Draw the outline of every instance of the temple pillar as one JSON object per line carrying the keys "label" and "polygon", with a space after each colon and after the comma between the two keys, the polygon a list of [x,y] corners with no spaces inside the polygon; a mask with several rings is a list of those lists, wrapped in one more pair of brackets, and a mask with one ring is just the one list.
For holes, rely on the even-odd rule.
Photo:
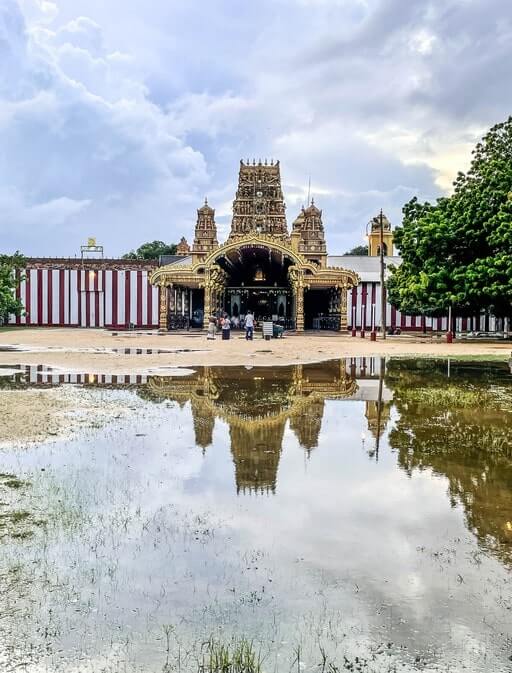
{"label": "temple pillar", "polygon": [[168,310],[170,314],[175,314],[176,310],[176,289],[173,285],[169,285],[168,309]]}
{"label": "temple pillar", "polygon": [[295,321],[295,328],[297,332],[304,332],[304,286],[302,282],[298,282],[294,289],[294,293]]}
{"label": "temple pillar", "polygon": [[165,285],[160,285],[160,295],[159,318],[159,331],[168,331],[169,299],[169,288]]}
{"label": "temple pillar", "polygon": [[339,301],[340,309],[340,322],[339,331],[343,332],[347,331],[348,327],[347,308],[347,293],[348,289],[345,284],[339,288],[340,298],[340,303]]}
{"label": "temple pillar", "polygon": [[293,311],[295,323],[295,328],[297,332],[304,332],[304,290],[305,288],[303,271],[299,267],[295,266],[289,269],[289,276],[293,294]]}
{"label": "temple pillar", "polygon": [[204,305],[203,328],[208,329],[209,319],[212,313],[212,306],[211,297],[212,293],[211,288],[207,285],[205,285],[204,290]]}

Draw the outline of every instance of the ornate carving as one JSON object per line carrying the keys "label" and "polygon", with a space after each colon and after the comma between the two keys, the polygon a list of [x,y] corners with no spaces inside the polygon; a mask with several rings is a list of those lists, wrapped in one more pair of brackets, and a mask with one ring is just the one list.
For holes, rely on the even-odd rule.
{"label": "ornate carving", "polygon": [[219,308],[220,299],[223,294],[227,277],[226,272],[219,266],[215,264],[206,266],[203,284],[205,300],[203,326],[207,328],[209,318],[212,314],[217,312]]}
{"label": "ornate carving", "polygon": [[298,246],[299,252],[305,256],[319,262],[321,266],[325,266],[325,262],[327,253],[324,230],[322,219],[322,211],[317,208],[313,199],[307,209],[303,208],[302,211],[293,223],[293,234],[298,233],[300,236]]}
{"label": "ornate carving", "polygon": [[160,324],[162,329],[166,329],[169,310],[169,298],[165,287],[204,288],[204,320],[206,325],[211,313],[221,308],[227,279],[227,275],[219,263],[220,258],[226,258],[222,264],[229,266],[229,257],[248,249],[268,251],[268,255],[277,253],[290,262],[289,277],[293,290],[296,327],[299,331],[304,329],[304,292],[308,289],[320,289],[332,292],[332,312],[340,312],[340,329],[345,331],[347,324],[347,290],[360,282],[356,273],[345,269],[326,266],[326,251],[321,212],[313,203],[301,213],[294,223],[291,238],[287,234],[284,203],[281,188],[279,162],[262,165],[253,161],[252,165],[241,161],[238,191],[233,207],[234,213],[231,235],[223,245],[218,245],[214,217],[215,211],[206,203],[199,210],[193,249],[192,261],[171,264],[155,269],[150,277],[150,283],[161,286]]}
{"label": "ornate carving", "polygon": [[260,159],[257,165],[255,161],[251,164],[240,161],[239,183],[233,207],[233,215],[230,239],[235,239],[249,232],[261,232],[285,240],[288,236],[285,214],[285,206],[281,186],[279,161],[275,164],[262,164]]}
{"label": "ornate carving", "polygon": [[160,284],[160,290],[159,319],[159,329],[162,330],[167,331],[168,327],[168,300],[169,286],[163,285],[165,284]]}
{"label": "ornate carving", "polygon": [[304,330],[304,290],[309,287],[309,283],[305,282],[304,269],[299,266],[291,266],[288,273],[293,290],[295,303],[295,326],[297,331],[300,332]]}
{"label": "ornate carving", "polygon": [[177,254],[181,256],[186,256],[190,254],[190,247],[185,237],[181,237],[181,239],[177,246]]}
{"label": "ornate carving", "polygon": [[215,222],[215,210],[208,205],[207,198],[201,208],[197,210],[197,219],[195,231],[195,235],[192,249],[194,254],[198,257],[203,258],[218,246],[217,234],[217,230]]}

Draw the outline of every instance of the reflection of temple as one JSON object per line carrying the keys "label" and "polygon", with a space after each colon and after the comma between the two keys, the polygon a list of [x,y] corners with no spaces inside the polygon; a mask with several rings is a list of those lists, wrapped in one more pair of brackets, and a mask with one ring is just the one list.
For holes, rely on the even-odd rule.
{"label": "reflection of temple", "polygon": [[286,422],[285,418],[278,417],[277,419],[254,425],[248,423],[234,424],[230,428],[231,449],[235,465],[235,472],[237,492],[243,492],[255,490],[275,492],[276,486],[277,471],[282,448],[282,443]]}
{"label": "reflection of temple", "polygon": [[[330,361],[326,363],[277,367],[242,368],[236,367],[203,367],[187,377],[150,377],[147,388],[152,396],[174,400],[181,404],[190,400],[196,443],[204,450],[212,443],[214,426],[217,418],[228,424],[231,449],[234,463],[237,492],[275,492],[278,467],[286,428],[290,429],[308,455],[318,446],[321,431],[325,400],[340,399],[364,400],[368,408],[372,409],[379,389],[379,364],[372,363],[367,359]],[[382,431],[389,416],[389,411],[380,418]],[[372,421],[367,412],[370,428]],[[386,389],[383,397],[389,398]]]}
{"label": "reflection of temple", "polygon": [[295,415],[290,418],[290,427],[295,434],[301,446],[310,454],[311,450],[317,447],[319,438],[324,410],[324,397],[313,397],[305,410],[299,415]]}
{"label": "reflection of temple", "polygon": [[365,413],[368,423],[368,428],[374,438],[381,437],[386,427],[390,417],[391,402],[383,402],[367,400],[365,404],[366,408]]}

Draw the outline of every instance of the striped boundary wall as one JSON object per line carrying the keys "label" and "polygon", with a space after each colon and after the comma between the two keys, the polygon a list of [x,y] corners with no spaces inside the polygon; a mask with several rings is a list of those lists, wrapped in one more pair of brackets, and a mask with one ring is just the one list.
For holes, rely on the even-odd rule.
{"label": "striped boundary wall", "polygon": [[[349,329],[361,329],[370,331],[374,325],[378,328],[381,324],[381,288],[379,282],[362,282],[357,286],[348,291],[347,302],[347,320]],[[448,328],[448,316],[436,317],[414,316],[403,314],[387,302],[386,307],[386,326],[394,329],[398,328],[402,331],[435,331],[446,332]],[[455,332],[463,332],[472,330],[493,331],[497,329],[495,316],[482,314],[473,318],[463,317],[455,317]]]}
{"label": "striped boundary wall", "polygon": [[[10,318],[9,324],[33,326],[86,327],[125,329],[129,327],[155,329],[159,324],[159,288],[149,284],[150,269],[101,268],[92,266],[88,268],[53,268],[49,265],[41,268],[30,268],[23,272],[24,278],[17,287],[16,294],[25,307],[24,315]],[[347,300],[348,329],[371,330],[373,326],[379,327],[381,323],[381,290],[379,282],[363,282],[348,291]],[[448,316],[436,318],[404,315],[387,303],[386,322],[387,327],[404,331],[448,331]],[[483,314],[472,318],[456,318],[456,332],[463,332],[471,330],[493,331],[497,330],[497,320],[492,316]]]}
{"label": "striped boundary wall", "polygon": [[40,326],[104,327],[116,329],[126,328],[132,325],[137,328],[157,328],[159,320],[159,288],[151,285],[148,279],[150,271],[146,269],[56,268],[30,268],[20,274],[24,277],[17,287],[16,294],[25,307],[24,315],[10,318],[10,324]]}

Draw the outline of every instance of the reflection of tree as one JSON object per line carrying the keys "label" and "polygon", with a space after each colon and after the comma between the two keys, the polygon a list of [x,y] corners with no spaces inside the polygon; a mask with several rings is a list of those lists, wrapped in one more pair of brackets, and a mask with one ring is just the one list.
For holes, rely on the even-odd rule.
{"label": "reflection of tree", "polygon": [[467,364],[452,365],[448,379],[446,363],[404,361],[392,361],[388,364],[386,383],[394,392],[394,401],[400,417],[389,436],[390,445],[398,451],[399,465],[410,474],[415,470],[429,469],[448,478],[452,505],[461,504],[464,510],[468,527],[476,535],[483,546],[497,553],[503,559],[512,564],[512,437],[509,429],[512,419],[512,384],[505,365],[491,365],[482,372]]}

